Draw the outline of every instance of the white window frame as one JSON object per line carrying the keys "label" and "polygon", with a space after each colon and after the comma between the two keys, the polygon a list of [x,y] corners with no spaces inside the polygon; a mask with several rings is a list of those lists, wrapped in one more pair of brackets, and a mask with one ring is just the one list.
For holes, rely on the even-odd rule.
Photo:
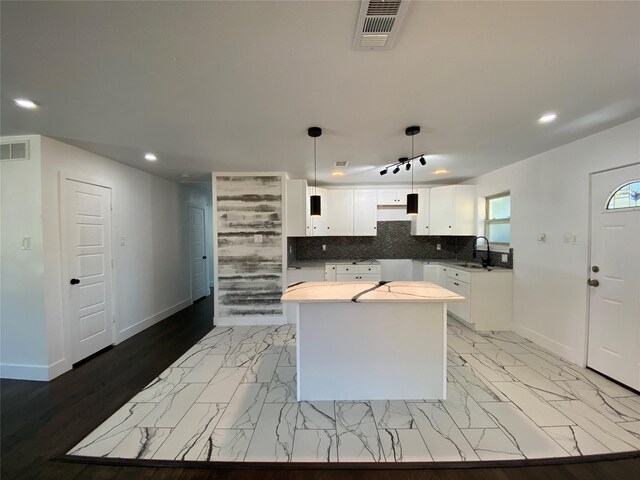
{"label": "white window frame", "polygon": [[[510,191],[503,192],[485,197],[485,209],[484,236],[489,238],[489,226],[492,224],[511,224],[511,215],[507,218],[495,219],[490,219],[489,216],[490,201],[493,200],[504,197],[511,197]],[[491,246],[495,246],[497,251],[504,249],[508,250],[510,247],[510,242],[490,242]]]}

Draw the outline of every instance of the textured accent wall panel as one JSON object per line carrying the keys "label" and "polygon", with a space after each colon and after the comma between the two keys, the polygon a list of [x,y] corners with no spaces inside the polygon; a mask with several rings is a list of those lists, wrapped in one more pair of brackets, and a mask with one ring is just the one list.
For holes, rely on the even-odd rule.
{"label": "textured accent wall panel", "polygon": [[[218,316],[282,315],[281,297],[283,281],[282,274],[283,260],[282,241],[282,178],[278,176],[217,176],[215,185],[216,199],[216,223],[218,279]],[[262,235],[262,243],[255,243],[255,235]]]}

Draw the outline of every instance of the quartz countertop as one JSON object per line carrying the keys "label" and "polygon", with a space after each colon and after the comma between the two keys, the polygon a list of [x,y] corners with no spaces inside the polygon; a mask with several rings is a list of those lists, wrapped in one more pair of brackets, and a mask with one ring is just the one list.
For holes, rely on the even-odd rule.
{"label": "quartz countertop", "polygon": [[466,298],[430,282],[408,282],[402,281],[380,282],[369,282],[359,281],[357,282],[302,282],[289,286],[281,298],[282,303],[296,303],[319,302],[335,303],[352,302],[360,303],[369,302],[398,302],[421,303],[439,303],[462,302]]}
{"label": "quartz countertop", "polygon": [[332,260],[310,261],[295,261],[288,265],[289,269],[324,269],[326,264],[337,265],[379,265],[379,261],[371,259],[366,260]]}
{"label": "quartz countertop", "polygon": [[[422,263],[425,265],[441,265],[472,273],[479,272],[479,273],[496,272],[501,272],[503,273],[510,272],[514,270],[503,267],[495,266],[491,266],[488,268],[482,268],[480,263],[472,262],[467,262],[460,260],[451,259],[451,260],[444,259],[442,260],[426,260]],[[475,265],[479,265],[475,267],[470,267],[466,265]]]}

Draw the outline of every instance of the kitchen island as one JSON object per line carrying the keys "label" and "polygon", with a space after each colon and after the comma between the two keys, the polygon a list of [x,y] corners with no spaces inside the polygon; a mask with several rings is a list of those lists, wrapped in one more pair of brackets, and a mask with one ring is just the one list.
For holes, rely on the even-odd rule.
{"label": "kitchen island", "polygon": [[360,282],[303,282],[290,285],[282,297],[282,302],[295,304],[297,309],[297,400],[444,399],[446,394],[446,321],[447,303],[464,301],[464,297],[430,282]]}

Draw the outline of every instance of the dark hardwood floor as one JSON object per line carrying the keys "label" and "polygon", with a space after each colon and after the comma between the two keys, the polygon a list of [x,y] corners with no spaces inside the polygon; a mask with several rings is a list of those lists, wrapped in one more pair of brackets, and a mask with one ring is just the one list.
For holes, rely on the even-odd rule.
{"label": "dark hardwood floor", "polygon": [[261,469],[243,466],[169,467],[162,468],[72,463],[57,459],[114,412],[210,330],[213,304],[210,297],[178,313],[117,346],[107,350],[51,382],[38,382],[2,380],[0,384],[1,417],[0,476],[3,480],[16,479],[119,479],[233,479],[320,480],[324,479],[423,480],[437,479],[464,480],[544,479],[589,480],[611,479],[622,480],[640,478],[640,457],[582,463],[509,467],[397,469],[391,468],[293,468],[274,464]]}

